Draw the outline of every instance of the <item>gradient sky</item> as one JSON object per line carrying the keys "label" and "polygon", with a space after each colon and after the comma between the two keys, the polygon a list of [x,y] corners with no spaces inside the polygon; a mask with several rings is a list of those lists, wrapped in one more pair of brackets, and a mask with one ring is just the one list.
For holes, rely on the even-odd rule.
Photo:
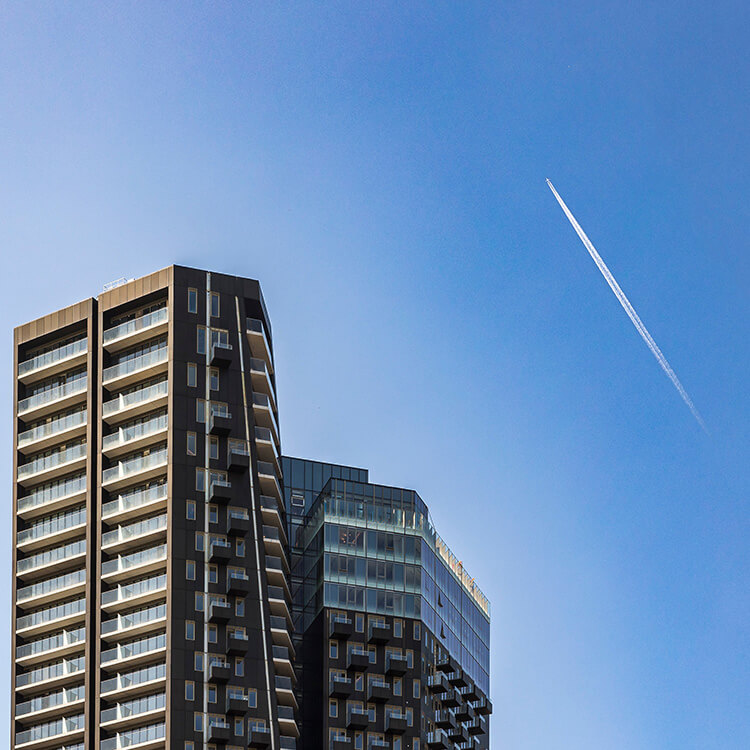
{"label": "gradient sky", "polygon": [[[518,3],[3,3],[0,7],[0,244],[5,282],[2,413],[10,416],[12,326],[97,293],[108,280],[142,275],[174,262],[260,278],[273,322],[285,453],[369,467],[373,481],[416,488],[429,504],[439,529],[492,600],[492,750],[725,750],[750,747],[749,357],[747,2],[534,2]],[[544,184],[550,177],[634,305],[708,424],[706,437],[638,335]],[[3,598],[8,602],[10,502],[2,536]],[[11,447],[8,430],[0,432],[2,469],[9,488]],[[0,641],[9,642],[8,617],[0,619]],[[0,737],[7,737],[8,711],[1,710]]]}

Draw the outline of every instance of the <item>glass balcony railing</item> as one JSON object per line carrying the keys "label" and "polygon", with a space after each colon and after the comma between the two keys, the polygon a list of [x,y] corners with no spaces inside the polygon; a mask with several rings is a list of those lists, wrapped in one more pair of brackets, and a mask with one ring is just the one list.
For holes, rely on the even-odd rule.
{"label": "glass balcony railing", "polygon": [[102,409],[103,417],[106,418],[115,413],[131,407],[157,399],[168,394],[168,382],[166,380],[138,389],[126,394],[121,394],[114,398],[104,403]]}
{"label": "glass balcony railing", "polygon": [[85,657],[81,656],[73,659],[63,659],[57,662],[17,675],[16,680],[16,687],[20,688],[80,673],[85,670]]}
{"label": "glass balcony railing", "polygon": [[167,514],[154,517],[126,526],[120,526],[113,530],[103,534],[101,543],[103,547],[118,543],[123,543],[127,541],[161,531],[167,529]]}
{"label": "glass balcony railing", "polygon": [[27,412],[40,407],[65,398],[85,392],[87,387],[87,377],[83,376],[57,386],[48,389],[18,401],[18,415],[22,416]]}
{"label": "glass balcony railing", "polygon": [[120,720],[157,710],[165,708],[166,702],[166,697],[165,693],[158,693],[158,694],[146,696],[119,703],[115,706],[102,710],[100,715],[102,724],[109,722]]}
{"label": "glass balcony railing", "polygon": [[122,690],[158,680],[166,678],[166,664],[162,663],[146,667],[127,673],[121,673],[116,676],[101,682],[101,693],[105,693]]}
{"label": "glass balcony railing", "polygon": [[85,699],[85,686],[81,685],[75,687],[61,690],[47,695],[34,698],[16,705],[16,717],[24,716],[28,714],[60,707],[61,708],[75,702],[80,701]]}
{"label": "glass balcony railing", "polygon": [[39,655],[48,652],[85,642],[85,627],[69,631],[63,630],[50,636],[21,645],[16,648],[16,659],[22,659],[26,657]]}
{"label": "glass balcony railing", "polygon": [[166,616],[166,604],[161,604],[156,606],[143,609],[124,615],[119,615],[112,619],[103,621],[101,625],[101,635],[107,635],[121,630],[125,630],[165,618]]}
{"label": "glass balcony railing", "polygon": [[152,419],[125,428],[121,428],[111,434],[104,436],[102,444],[104,450],[108,450],[118,446],[124,445],[135,440],[155,434],[164,430],[168,427],[168,415],[164,413]]}
{"label": "glass balcony railing", "polygon": [[147,654],[166,648],[166,634],[161,634],[132,642],[128,644],[120,644],[113,648],[102,651],[100,658],[102,664]]}
{"label": "glass balcony railing", "polygon": [[18,499],[18,512],[27,511],[80,494],[86,490],[86,475],[82,473],[77,475],[41,485],[32,492]]}
{"label": "glass balcony railing", "polygon": [[86,578],[86,570],[82,569],[24,587],[17,590],[17,601],[19,604],[34,598],[50,594],[85,582]]}
{"label": "glass balcony railing", "polygon": [[167,551],[167,546],[164,544],[127,555],[121,555],[114,559],[103,562],[101,568],[101,572],[103,576],[124,572],[137,567],[166,559]]}
{"label": "glass balcony railing", "polygon": [[53,469],[86,457],[87,451],[87,446],[85,442],[68,448],[42,457],[29,462],[18,467],[17,477],[19,481],[36,474]]}
{"label": "glass balcony railing", "polygon": [[[45,537],[85,524],[86,520],[86,509],[84,505],[62,514],[46,518],[17,533],[17,544],[21,545],[28,542],[42,539]],[[19,565],[23,562],[27,561],[19,561]]]}
{"label": "glass balcony railing", "polygon": [[64,736],[84,730],[84,714],[79,714],[74,716],[58,719],[31,727],[31,728],[16,733],[15,739],[17,747],[24,744]]}
{"label": "glass balcony railing", "polygon": [[87,351],[87,338],[83,338],[76,341],[71,342],[22,362],[18,366],[18,377],[22,378],[27,375],[36,371],[50,366],[54,364],[74,357]]}
{"label": "glass balcony railing", "polygon": [[167,361],[168,357],[168,347],[166,346],[147,353],[133,357],[113,366],[108,367],[103,370],[102,380],[105,384],[119,378],[145,370]]}
{"label": "glass balcony railing", "polygon": [[101,602],[103,606],[118,602],[123,602],[133,598],[155,592],[166,588],[167,579],[166,575],[161,575],[125,585],[120,585],[113,589],[102,592]]}
{"label": "glass balcony railing", "polygon": [[115,466],[104,470],[102,474],[102,482],[107,483],[132,476],[167,463],[167,449],[163,448],[147,455],[139,456],[120,462]]}
{"label": "glass balcony railing", "polygon": [[166,735],[166,724],[162,722],[147,726],[130,729],[126,731],[118,732],[115,737],[104,739],[100,741],[100,750],[124,750],[131,747],[142,745],[164,739]]}
{"label": "glass balcony railing", "polygon": [[85,554],[86,548],[86,540],[82,539],[68,544],[45,551],[17,561],[17,573],[22,574],[43,567],[57,563]]}
{"label": "glass balcony railing", "polygon": [[143,506],[166,499],[167,497],[167,484],[165,483],[119,495],[116,499],[103,504],[102,507],[102,518],[105,519],[114,515],[137,509]]}
{"label": "glass balcony railing", "polygon": [[86,424],[87,418],[87,409],[79,411],[51,420],[26,431],[22,432],[18,435],[18,445],[19,449],[48,437],[53,437],[56,435]]}
{"label": "glass balcony railing", "polygon": [[254,392],[252,395],[253,406],[266,412],[271,423],[273,432],[277,435],[279,434],[278,426],[272,404],[268,396],[262,393]]}
{"label": "glass balcony railing", "polygon": [[18,631],[27,628],[41,625],[58,620],[74,616],[85,612],[86,606],[86,602],[85,598],[76,600],[57,605],[28,615],[21,616],[16,619],[16,627]]}
{"label": "glass balcony railing", "polygon": [[102,337],[102,342],[105,346],[112,342],[140,331],[155,327],[168,321],[168,309],[164,307],[105,330]]}

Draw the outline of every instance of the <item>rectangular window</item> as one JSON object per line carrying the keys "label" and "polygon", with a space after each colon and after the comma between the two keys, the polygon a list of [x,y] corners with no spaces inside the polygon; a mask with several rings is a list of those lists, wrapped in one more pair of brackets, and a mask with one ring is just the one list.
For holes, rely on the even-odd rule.
{"label": "rectangular window", "polygon": [[203,532],[196,532],[195,537],[195,547],[196,551],[205,551],[205,538]]}
{"label": "rectangular window", "polygon": [[239,657],[235,659],[235,675],[240,677],[244,676],[245,671],[244,667],[245,665],[243,659]]}
{"label": "rectangular window", "polygon": [[197,353],[206,355],[207,351],[207,332],[205,326],[197,326],[197,332],[196,347]]}
{"label": "rectangular window", "polygon": [[208,642],[213,644],[217,643],[218,634],[218,630],[216,625],[209,624],[208,629]]}
{"label": "rectangular window", "polygon": [[197,468],[195,478],[195,489],[200,492],[204,492],[205,490],[206,481],[205,470],[201,468]]}
{"label": "rectangular window", "polygon": [[355,628],[356,632],[360,632],[360,633],[364,632],[364,615],[358,613],[355,618]]}
{"label": "rectangular window", "polygon": [[393,750],[402,750],[401,738],[397,736],[394,736],[393,740],[393,744],[392,746]]}
{"label": "rectangular window", "polygon": [[394,678],[393,687],[393,692],[395,696],[402,696],[402,682],[401,678]]}
{"label": "rectangular window", "polygon": [[203,732],[203,714],[198,712],[194,713],[194,730],[197,732]]}
{"label": "rectangular window", "polygon": [[195,750],[195,745],[193,741],[185,741],[184,746],[184,750]]}
{"label": "rectangular window", "polygon": [[245,540],[237,538],[236,543],[236,548],[235,553],[237,557],[245,557]]}
{"label": "rectangular window", "polygon": [[209,583],[214,584],[218,584],[218,567],[212,564],[208,566],[208,573]]}
{"label": "rectangular window", "polygon": [[210,373],[210,391],[219,391],[219,383],[220,379],[219,370],[216,368],[210,368],[209,375]]}
{"label": "rectangular window", "polygon": [[364,676],[361,672],[355,675],[355,691],[362,691],[364,688]]}
{"label": "rectangular window", "polygon": [[187,432],[186,445],[186,449],[187,455],[196,456],[197,452],[197,436],[195,432]]}
{"label": "rectangular window", "polygon": [[355,734],[354,743],[355,750],[363,750],[364,742],[364,737],[363,733],[359,732]]}
{"label": "rectangular window", "polygon": [[332,698],[329,702],[329,717],[334,718],[338,718],[338,701]]}
{"label": "rectangular window", "polygon": [[333,640],[329,642],[329,659],[338,659],[338,642]]}
{"label": "rectangular window", "polygon": [[197,387],[197,365],[194,363],[187,363],[187,387]]}
{"label": "rectangular window", "polygon": [[398,638],[402,638],[402,621],[399,619],[394,619],[393,624],[393,633],[394,637]]}
{"label": "rectangular window", "polygon": [[412,708],[408,707],[405,710],[407,722],[407,724],[410,728],[413,724],[413,712]]}
{"label": "rectangular window", "polygon": [[413,749],[414,750],[420,750],[420,740],[415,738],[412,745]]}
{"label": "rectangular window", "polygon": [[374,723],[376,720],[376,705],[368,703],[367,706],[367,710],[369,718],[369,721]]}
{"label": "rectangular window", "polygon": [[191,681],[185,681],[185,700],[193,701],[195,697],[195,683]]}
{"label": "rectangular window", "polygon": [[234,719],[234,732],[235,736],[240,737],[244,736],[244,718],[240,717]]}
{"label": "rectangular window", "polygon": [[203,672],[203,652],[195,652],[195,659],[194,663],[195,667],[195,671]]}
{"label": "rectangular window", "polygon": [[189,288],[188,291],[188,312],[190,313],[197,314],[197,308],[198,294],[197,289]]}
{"label": "rectangular window", "polygon": [[218,507],[215,505],[209,505],[209,523],[213,524],[218,523]]}
{"label": "rectangular window", "polygon": [[244,598],[238,597],[235,601],[235,612],[236,616],[240,617],[244,617],[245,613],[245,602]]}
{"label": "rectangular window", "polygon": [[256,689],[248,689],[248,702],[249,708],[257,708],[257,693]]}
{"label": "rectangular window", "polygon": [[201,399],[196,399],[196,421],[200,424],[204,424],[206,421],[206,404],[205,400]]}
{"label": "rectangular window", "polygon": [[211,292],[210,297],[210,311],[211,317],[220,317],[220,298],[219,293]]}
{"label": "rectangular window", "polygon": [[414,640],[419,641],[421,640],[421,624],[418,622],[414,622],[413,627],[413,636]]}
{"label": "rectangular window", "polygon": [[193,501],[186,501],[186,520],[196,520],[196,503]]}
{"label": "rectangular window", "polygon": [[413,697],[417,699],[421,698],[420,697],[420,680],[414,678],[413,683]]}
{"label": "rectangular window", "polygon": [[406,650],[407,667],[411,669],[413,668],[414,658],[414,654],[413,650],[409,649]]}
{"label": "rectangular window", "polygon": [[196,568],[195,561],[187,560],[186,563],[186,580],[195,580],[196,576]]}
{"label": "rectangular window", "polygon": [[211,436],[209,441],[210,453],[210,458],[214,460],[218,460],[219,456],[219,439],[215,436]]}
{"label": "rectangular window", "polygon": [[217,690],[215,685],[209,685],[207,689],[207,702],[214,705],[217,701]]}
{"label": "rectangular window", "polygon": [[195,610],[200,612],[204,611],[204,594],[201,592],[195,592]]}
{"label": "rectangular window", "polygon": [[195,640],[195,621],[185,620],[185,640]]}

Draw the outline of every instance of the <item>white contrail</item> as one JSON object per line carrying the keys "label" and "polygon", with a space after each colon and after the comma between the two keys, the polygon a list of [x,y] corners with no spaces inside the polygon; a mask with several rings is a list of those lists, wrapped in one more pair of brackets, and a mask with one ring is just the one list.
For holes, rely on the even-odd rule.
{"label": "white contrail", "polygon": [[587,236],[554,187],[549,179],[545,180],[557,201],[602,274],[641,336],[675,387],[703,430],[707,432],[704,422],[689,396],[661,351],[608,268]]}

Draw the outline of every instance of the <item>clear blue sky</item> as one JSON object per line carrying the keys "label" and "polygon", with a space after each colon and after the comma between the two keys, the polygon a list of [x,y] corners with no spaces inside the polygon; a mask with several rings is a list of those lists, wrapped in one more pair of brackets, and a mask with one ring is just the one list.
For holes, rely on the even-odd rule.
{"label": "clear blue sky", "polygon": [[[440,530],[493,601],[493,750],[725,750],[750,747],[749,440],[748,189],[747,2],[578,2],[511,3],[4,3],[0,9],[0,245],[5,278],[2,413],[10,416],[11,326],[99,292],[109,279],[138,276],[176,261],[262,280],[276,335],[282,427],[286,453],[370,467],[372,480],[417,488],[430,505]],[[544,184],[549,176],[588,233],[686,387],[712,433],[705,436],[633,328]],[[9,502],[3,531],[3,598],[8,601]],[[11,450],[6,429],[0,439],[7,488]],[[0,641],[8,642],[8,618],[1,619]]]}

